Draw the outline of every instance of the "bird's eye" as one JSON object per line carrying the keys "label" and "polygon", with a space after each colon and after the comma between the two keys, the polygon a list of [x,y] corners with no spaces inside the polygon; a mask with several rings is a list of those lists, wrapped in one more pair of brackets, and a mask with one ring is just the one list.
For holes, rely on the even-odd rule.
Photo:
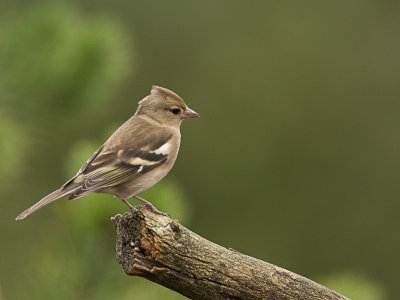
{"label": "bird's eye", "polygon": [[178,108],[173,108],[172,107],[171,112],[176,115],[180,112],[180,109]]}

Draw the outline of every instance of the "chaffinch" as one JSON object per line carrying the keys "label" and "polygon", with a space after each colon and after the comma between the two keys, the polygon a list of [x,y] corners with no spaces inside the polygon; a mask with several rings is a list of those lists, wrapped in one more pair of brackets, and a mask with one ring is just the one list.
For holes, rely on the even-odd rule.
{"label": "chaffinch", "polygon": [[42,207],[64,196],[68,196],[68,200],[76,199],[93,192],[111,194],[123,201],[132,211],[136,208],[130,204],[127,199],[134,197],[141,201],[156,213],[165,214],[160,212],[149,202],[137,195],[150,188],[164,177],[170,171],[176,160],[181,141],[180,127],[182,120],[200,116],[195,111],[191,110],[179,96],[170,90],[153,85],[150,95],[140,101],[136,113],[114,132],[108,140],[97,150],[79,170],[75,176],[64,184],[61,188],[46,196],[38,202],[17,216],[16,220],[21,220]]}

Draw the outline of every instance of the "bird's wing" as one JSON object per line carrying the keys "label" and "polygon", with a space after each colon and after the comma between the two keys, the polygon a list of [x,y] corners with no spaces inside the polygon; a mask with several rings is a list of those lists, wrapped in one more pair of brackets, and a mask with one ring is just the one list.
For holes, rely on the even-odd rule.
{"label": "bird's wing", "polygon": [[87,161],[78,171],[76,175],[69,180],[63,185],[61,189],[64,189],[68,187],[74,183],[76,178],[80,175],[82,174],[82,173],[91,162],[95,159],[101,155],[104,148],[104,145],[103,145],[97,149],[94,153]]}
{"label": "bird's wing", "polygon": [[100,147],[98,151],[94,154],[71,181],[66,183],[65,186],[69,184],[74,185],[79,185],[80,187],[72,192],[68,199],[70,200],[75,199],[94,191],[107,187],[118,185],[127,182],[152,170],[164,164],[167,160],[167,154],[141,150],[142,149],[130,149],[106,151]]}

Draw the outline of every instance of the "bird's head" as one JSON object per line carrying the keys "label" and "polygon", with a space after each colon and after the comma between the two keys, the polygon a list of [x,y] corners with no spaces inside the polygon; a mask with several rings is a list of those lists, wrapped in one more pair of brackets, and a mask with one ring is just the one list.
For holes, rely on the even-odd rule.
{"label": "bird's head", "polygon": [[145,114],[155,120],[163,124],[168,125],[179,125],[182,121],[184,119],[194,118],[200,116],[194,110],[190,109],[180,97],[175,93],[165,88],[159,87],[153,85],[150,95],[141,100],[138,107],[137,114]]}

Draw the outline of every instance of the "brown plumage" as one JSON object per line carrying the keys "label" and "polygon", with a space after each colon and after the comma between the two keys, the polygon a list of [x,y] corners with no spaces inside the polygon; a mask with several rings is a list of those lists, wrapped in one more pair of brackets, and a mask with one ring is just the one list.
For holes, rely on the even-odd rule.
{"label": "brown plumage", "polygon": [[16,217],[19,221],[44,206],[64,196],[68,195],[69,200],[77,199],[92,192],[112,194],[127,204],[130,208],[135,209],[127,202],[128,198],[135,197],[157,212],[156,208],[137,195],[151,187],[164,177],[171,169],[176,159],[180,145],[180,125],[183,119],[191,118],[199,116],[196,112],[187,107],[184,101],[175,93],[165,88],[153,86],[151,94],[140,101],[136,113],[114,132],[110,138],[97,150],[79,170],[77,174],[57,190],[48,195]]}

